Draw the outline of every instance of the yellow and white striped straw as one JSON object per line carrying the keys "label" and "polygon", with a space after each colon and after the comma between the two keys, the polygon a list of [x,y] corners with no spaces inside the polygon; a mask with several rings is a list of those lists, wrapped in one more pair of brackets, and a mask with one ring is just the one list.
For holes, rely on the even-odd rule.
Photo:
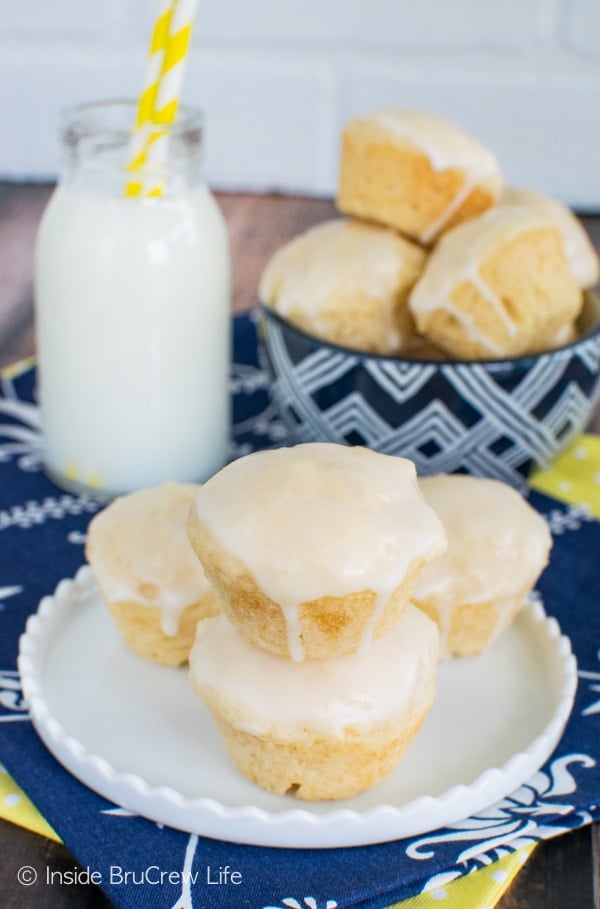
{"label": "yellow and white striped straw", "polygon": [[172,15],[173,0],[160,0],[158,12],[154,23],[147,60],[144,87],[138,102],[136,127],[141,127],[152,121],[154,111],[156,107],[156,99],[162,71],[164,58],[169,40]]}
{"label": "yellow and white striped straw", "polygon": [[[148,126],[152,123],[164,57],[169,37],[173,0],[160,0],[159,7],[152,32],[147,59],[144,86],[138,101],[135,129],[131,145],[128,169],[132,171],[141,171],[146,161],[146,147],[148,135]],[[141,194],[143,190],[142,179],[133,179],[127,182],[126,195],[133,196]]]}
{"label": "yellow and white striped straw", "polygon": [[188,53],[197,0],[173,0],[168,42],[164,55],[155,108],[155,122],[162,124],[172,124],[176,117],[183,80],[184,69]]}
{"label": "yellow and white striped straw", "polygon": [[[197,0],[161,0],[152,35],[148,57],[145,85],[138,103],[135,134],[128,169],[135,172],[140,172],[149,165],[157,167],[165,162],[167,155],[168,130],[156,127],[170,126],[176,119]],[[164,192],[164,184],[158,180],[148,187],[140,178],[129,180],[125,193],[130,196],[140,195],[159,196]]]}

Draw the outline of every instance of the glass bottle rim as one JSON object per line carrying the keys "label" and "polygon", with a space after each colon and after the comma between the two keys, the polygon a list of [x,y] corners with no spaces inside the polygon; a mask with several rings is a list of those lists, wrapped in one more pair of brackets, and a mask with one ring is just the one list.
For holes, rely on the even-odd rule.
{"label": "glass bottle rim", "polygon": [[[59,121],[61,133],[68,133],[72,139],[92,134],[100,134],[118,137],[130,137],[136,133],[137,100],[129,99],[108,99],[106,100],[86,102],[66,107],[60,112]],[[151,128],[167,132],[170,136],[183,138],[191,133],[201,132],[204,124],[203,112],[199,108],[186,105],[179,105],[175,122],[171,124],[147,124]]]}

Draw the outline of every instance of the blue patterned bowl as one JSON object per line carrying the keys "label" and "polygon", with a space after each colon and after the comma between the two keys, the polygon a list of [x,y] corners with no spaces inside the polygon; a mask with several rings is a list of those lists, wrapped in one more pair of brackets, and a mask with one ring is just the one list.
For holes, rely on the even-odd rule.
{"label": "blue patterned bowl", "polygon": [[420,475],[458,471],[497,478],[521,489],[533,469],[546,466],[588,424],[600,392],[600,300],[591,294],[587,296],[577,341],[543,354],[493,361],[432,361],[366,354],[320,340],[291,325],[266,307],[261,307],[259,334],[262,363],[270,377],[272,397],[296,441],[327,441],[364,445],[381,452],[402,455],[414,461]]}

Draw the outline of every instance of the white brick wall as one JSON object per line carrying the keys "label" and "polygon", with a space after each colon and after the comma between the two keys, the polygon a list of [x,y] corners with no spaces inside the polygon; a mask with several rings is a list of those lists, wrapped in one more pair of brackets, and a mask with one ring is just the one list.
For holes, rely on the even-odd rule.
{"label": "white brick wall", "polygon": [[[536,186],[584,210],[600,209],[600,0],[200,0],[183,99],[205,108],[207,119],[206,173],[213,186],[326,194],[334,192],[341,125],[351,114],[390,105],[414,106],[447,116],[488,143],[499,157],[509,182]],[[55,175],[57,158],[56,121],[59,108],[71,103],[111,96],[136,96],[143,76],[145,48],[155,8],[155,0],[105,0],[93,3],[70,0],[29,0],[4,6],[0,27],[0,101],[4,122],[0,152],[0,177],[43,179]]]}

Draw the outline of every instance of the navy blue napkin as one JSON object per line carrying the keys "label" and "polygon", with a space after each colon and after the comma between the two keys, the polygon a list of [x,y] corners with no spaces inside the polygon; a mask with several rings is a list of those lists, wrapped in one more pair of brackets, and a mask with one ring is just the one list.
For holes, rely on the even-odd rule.
{"label": "navy blue napkin", "polygon": [[[600,635],[599,582],[600,524],[581,511],[532,492],[530,502],[549,518],[555,539],[552,560],[539,585],[545,606],[571,638],[578,661],[580,680],[574,710],[562,740],[550,760],[525,786],[480,815],[431,834],[383,844],[352,848],[301,850],[254,847],[198,837],[170,829],[124,811],[81,785],[49,754],[33,730],[20,694],[16,663],[18,640],[27,618],[61,578],[72,576],[83,562],[83,543],[88,522],[99,506],[88,500],[59,491],[42,473],[38,410],[34,402],[34,370],[3,380],[0,401],[0,758],[84,867],[89,869],[117,907],[153,909],[242,909],[382,909],[429,886],[476,869],[523,845],[578,827],[600,817]],[[246,316],[234,319],[234,362],[231,379],[234,421],[233,456],[286,441],[286,432],[269,399],[267,379],[258,365],[254,319]]]}

